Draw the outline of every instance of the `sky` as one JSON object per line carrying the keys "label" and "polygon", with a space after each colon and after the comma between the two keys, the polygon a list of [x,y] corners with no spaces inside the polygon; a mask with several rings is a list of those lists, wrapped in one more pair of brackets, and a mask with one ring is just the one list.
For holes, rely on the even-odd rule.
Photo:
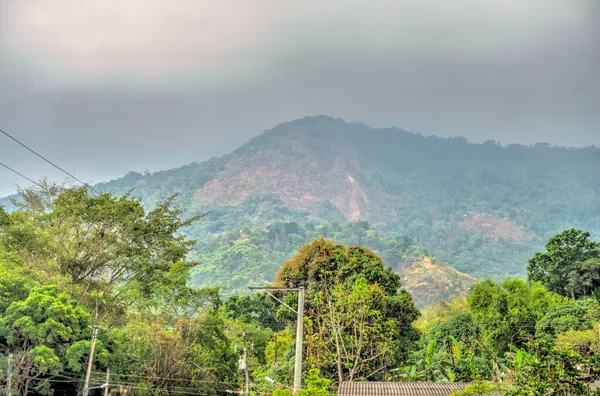
{"label": "sky", "polygon": [[[310,115],[324,114],[378,126],[395,126],[425,135],[464,136],[474,142],[492,139],[505,143],[547,143],[570,146],[600,146],[600,0],[593,0],[216,0],[0,0],[0,127],[78,177],[92,183],[118,178],[127,172],[166,169],[224,154],[278,123]],[[45,176],[59,181],[65,176],[0,134],[0,161],[36,180]],[[0,197],[13,192],[15,184],[27,185],[26,181],[0,167]]]}

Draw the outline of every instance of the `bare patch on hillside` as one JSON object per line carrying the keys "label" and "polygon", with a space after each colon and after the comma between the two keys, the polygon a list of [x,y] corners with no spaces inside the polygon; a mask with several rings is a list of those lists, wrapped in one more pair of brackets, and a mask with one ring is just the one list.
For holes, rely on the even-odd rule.
{"label": "bare patch on hillside", "polygon": [[355,176],[358,171],[358,164],[352,162],[353,155],[334,155],[329,161],[329,168],[325,168],[322,163],[310,157],[310,153],[305,152],[300,155],[285,155],[273,150],[265,150],[257,153],[249,158],[232,161],[225,170],[217,174],[215,178],[196,191],[193,197],[193,203],[200,204],[233,205],[242,203],[245,199],[256,194],[269,193],[276,193],[285,205],[293,209],[304,210],[317,215],[324,202],[329,201],[350,220],[366,218],[377,218],[384,214],[390,215],[393,211],[389,204],[390,200],[384,193],[367,189],[358,182]]}
{"label": "bare patch on hillside", "polygon": [[402,286],[412,294],[417,305],[421,308],[433,304],[437,303],[441,300],[445,300],[449,301],[453,296],[462,296],[467,295],[471,286],[475,284],[477,280],[469,275],[465,274],[446,264],[436,259],[425,256],[419,258],[415,258],[399,266],[396,271],[402,278]]}
{"label": "bare patch on hillside", "polygon": [[475,231],[497,242],[500,238],[509,239],[516,241],[522,241],[528,239],[528,235],[516,224],[510,220],[486,213],[476,213],[472,212],[465,215],[463,220],[458,225],[459,232],[464,232]]}

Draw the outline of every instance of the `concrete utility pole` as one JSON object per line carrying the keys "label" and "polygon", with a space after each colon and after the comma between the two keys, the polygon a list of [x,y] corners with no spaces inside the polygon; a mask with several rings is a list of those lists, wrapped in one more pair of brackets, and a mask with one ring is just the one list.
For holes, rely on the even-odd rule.
{"label": "concrete utility pole", "polygon": [[250,396],[250,382],[249,378],[248,361],[247,348],[246,333],[244,330],[243,334],[243,338],[244,358],[245,382],[246,394],[246,396]]}
{"label": "concrete utility pole", "polygon": [[105,382],[106,386],[104,389],[104,396],[108,396],[109,394],[109,384],[110,372],[109,368],[107,368],[106,375],[106,380]]}
{"label": "concrete utility pole", "polygon": [[12,373],[13,367],[12,369],[13,359],[13,355],[9,353],[8,357],[7,368],[7,381],[6,396],[12,396],[12,389],[11,391],[12,385]]}
{"label": "concrete utility pole", "polygon": [[[283,305],[297,314],[297,321],[296,344],[295,358],[294,381],[293,393],[295,393],[301,389],[302,369],[303,347],[303,324],[304,302],[304,287],[294,288],[263,287],[249,287],[250,290],[263,290],[273,298]],[[298,310],[295,310],[268,291],[298,291]]]}
{"label": "concrete utility pole", "polygon": [[[251,331],[234,332],[234,334],[242,334],[243,338],[243,358],[239,362],[240,364],[239,369],[244,370],[245,378],[245,391],[236,392],[244,395],[244,393],[249,396],[250,392],[250,382],[248,360],[248,348],[246,335],[250,333],[255,333],[261,330],[249,330]],[[253,349],[253,342],[251,345]],[[232,391],[230,392],[236,393]],[[237,345],[236,348],[237,351]]]}
{"label": "concrete utility pole", "polygon": [[93,333],[91,343],[87,369],[86,374],[85,381],[83,389],[83,396],[87,395],[87,393],[89,386],[90,379],[93,360],[95,346],[98,328],[99,327],[95,326],[93,328]]}
{"label": "concrete utility pole", "polygon": [[293,393],[297,393],[297,390],[301,389],[302,371],[303,343],[303,323],[304,301],[304,288],[300,286],[298,296],[297,326],[296,343],[295,360],[294,383],[294,388]]}

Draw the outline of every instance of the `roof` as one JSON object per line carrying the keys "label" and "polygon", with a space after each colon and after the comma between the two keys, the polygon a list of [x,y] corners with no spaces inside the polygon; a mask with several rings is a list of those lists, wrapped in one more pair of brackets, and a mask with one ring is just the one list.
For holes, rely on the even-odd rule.
{"label": "roof", "polygon": [[[425,382],[342,382],[338,391],[338,396],[447,396],[472,384],[469,383],[455,383],[443,382],[439,383]],[[502,394],[501,392],[490,392],[489,395],[498,396]]]}

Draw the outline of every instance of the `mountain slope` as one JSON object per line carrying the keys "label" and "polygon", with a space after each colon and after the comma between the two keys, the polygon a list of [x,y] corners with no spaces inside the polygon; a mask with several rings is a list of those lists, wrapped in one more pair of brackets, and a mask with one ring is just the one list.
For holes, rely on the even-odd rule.
{"label": "mountain slope", "polygon": [[[222,251],[231,248],[247,233],[266,232],[275,224],[294,223],[307,232],[303,235],[292,232],[287,237],[295,247],[320,232],[357,219],[367,219],[376,230],[392,240],[398,235],[409,235],[444,262],[474,277],[524,276],[527,260],[552,234],[571,226],[588,229],[597,235],[600,226],[600,150],[593,148],[561,148],[540,144],[530,147],[519,145],[503,147],[492,141],[474,145],[461,138],[426,137],[394,128],[375,129],[322,115],[285,123],[263,133],[228,155],[175,169],[149,174],[130,173],[123,178],[99,185],[105,191],[123,193],[131,189],[150,207],[158,200],[174,193],[180,193],[180,202],[188,215],[210,212],[206,218],[186,232],[198,240],[197,256],[204,262],[214,262],[219,248],[224,261],[209,272],[200,269],[195,280],[197,284],[231,283],[232,273],[239,283],[235,288],[240,288],[251,280],[272,279],[271,270],[280,264],[290,252],[280,246],[266,249],[264,242],[250,244],[246,253],[257,255],[255,262],[267,260],[267,264],[244,264],[245,259]],[[340,242],[353,242],[344,236],[333,233]]]}

